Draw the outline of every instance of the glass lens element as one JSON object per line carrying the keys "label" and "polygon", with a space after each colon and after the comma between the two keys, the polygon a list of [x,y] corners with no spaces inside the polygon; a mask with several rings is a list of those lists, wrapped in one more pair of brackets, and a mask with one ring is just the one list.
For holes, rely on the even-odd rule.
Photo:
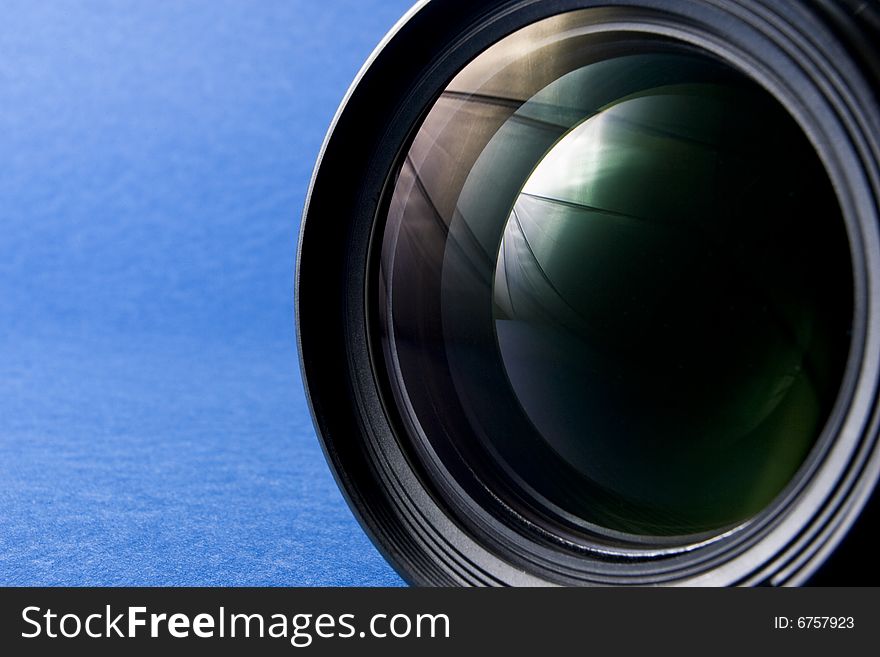
{"label": "glass lens element", "polygon": [[760,86],[706,52],[658,38],[635,34],[591,35],[577,12],[534,25],[504,40],[472,63],[449,86],[425,120],[401,169],[386,221],[379,275],[379,324],[391,388],[411,433],[426,439],[425,458],[434,458],[462,482],[475,480],[518,515],[545,526],[612,537],[684,537],[724,531],[762,512],[791,483],[813,449],[836,400],[847,358],[852,317],[852,279],[846,231],[832,185],[810,142],[789,114]]}

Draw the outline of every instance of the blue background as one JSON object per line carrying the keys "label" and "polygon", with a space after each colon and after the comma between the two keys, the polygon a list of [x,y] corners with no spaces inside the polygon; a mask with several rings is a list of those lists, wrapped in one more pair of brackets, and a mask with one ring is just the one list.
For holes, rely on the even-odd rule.
{"label": "blue background", "polygon": [[410,4],[410,0],[170,1],[4,0],[0,9],[0,541],[0,584],[18,585],[397,585],[401,583],[358,527],[333,483],[311,425],[299,377],[293,325],[293,277],[297,229],[311,170],[332,115],[363,60]]}

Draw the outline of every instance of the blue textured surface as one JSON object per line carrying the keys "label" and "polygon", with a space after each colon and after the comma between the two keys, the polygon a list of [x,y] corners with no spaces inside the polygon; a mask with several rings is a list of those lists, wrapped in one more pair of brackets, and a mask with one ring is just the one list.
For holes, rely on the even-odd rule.
{"label": "blue textured surface", "polygon": [[0,534],[0,584],[25,585],[396,585],[401,583],[357,526],[334,485],[313,432],[299,378],[293,330],[293,273],[296,233],[310,171],[331,116],[364,58],[407,7],[410,0],[189,1],[185,2],[4,0],[0,9]]}

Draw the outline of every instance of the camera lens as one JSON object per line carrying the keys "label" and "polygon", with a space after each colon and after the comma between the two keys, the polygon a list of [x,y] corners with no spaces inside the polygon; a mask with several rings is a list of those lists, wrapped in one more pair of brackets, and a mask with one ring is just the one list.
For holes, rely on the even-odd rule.
{"label": "camera lens", "polygon": [[876,484],[880,460],[872,411],[876,400],[880,327],[871,290],[878,285],[878,117],[870,20],[856,21],[849,3],[793,3],[786,11],[761,0],[721,2],[489,2],[482,6],[436,0],[418,6],[366,68],[334,125],[314,182],[300,247],[298,312],[303,368],[318,427],[337,477],[367,529],[404,576],[419,584],[515,584],[802,583],[839,543]]}

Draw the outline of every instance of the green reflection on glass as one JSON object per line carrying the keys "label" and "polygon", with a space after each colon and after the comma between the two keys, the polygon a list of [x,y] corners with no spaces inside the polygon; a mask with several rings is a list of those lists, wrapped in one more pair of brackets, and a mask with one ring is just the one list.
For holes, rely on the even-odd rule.
{"label": "green reflection on glass", "polygon": [[[563,136],[534,169],[513,207],[498,255],[494,287],[496,334],[505,368],[519,403],[545,441],[585,477],[634,506],[647,508],[645,516],[616,519],[611,529],[644,534],[677,535],[714,530],[748,519],[769,504],[789,483],[815,443],[833,400],[842,359],[835,305],[823,291],[836,285],[839,293],[847,291],[848,262],[841,256],[835,281],[820,281],[808,259],[826,247],[842,245],[842,222],[830,184],[812,148],[791,118],[755,84],[702,81],[659,85],[619,99],[600,108]],[[681,69],[681,57],[657,55],[644,74]],[[522,114],[560,105],[538,98],[520,110]],[[565,83],[578,91],[576,75],[551,90],[557,100]],[[830,259],[847,252],[829,248]]]}

